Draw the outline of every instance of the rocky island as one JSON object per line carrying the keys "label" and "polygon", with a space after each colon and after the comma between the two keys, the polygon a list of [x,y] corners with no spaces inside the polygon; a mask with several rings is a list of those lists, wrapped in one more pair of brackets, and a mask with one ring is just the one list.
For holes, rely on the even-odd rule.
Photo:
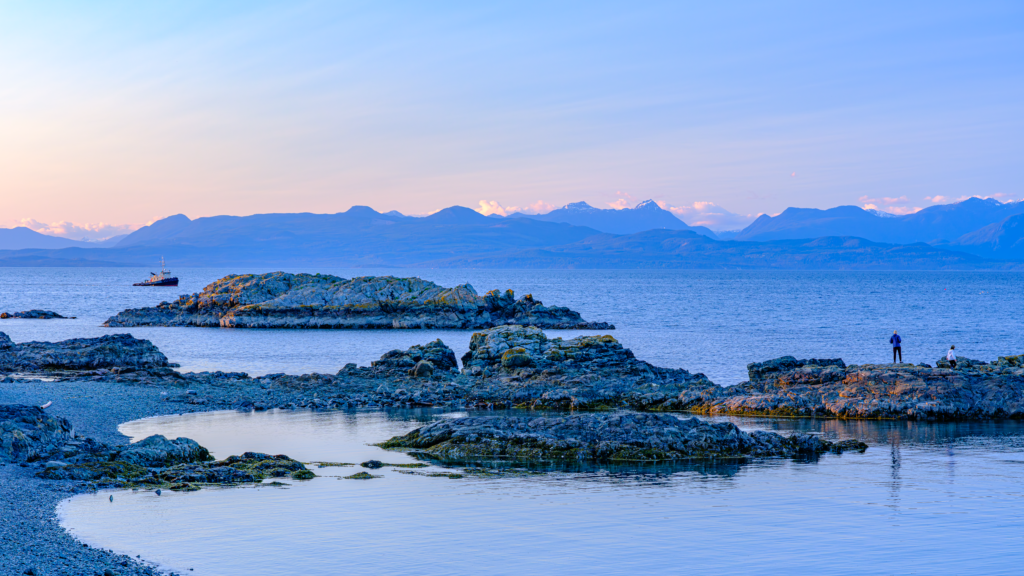
{"label": "rocky island", "polygon": [[609,323],[584,321],[578,312],[563,307],[545,306],[529,294],[516,300],[513,292],[493,290],[481,296],[468,283],[448,289],[418,278],[366,277],[347,279],[329,275],[276,273],[229,275],[207,286],[203,291],[152,307],[125,310],[107,320],[104,325],[112,327],[155,326],[187,326],[244,328],[367,329],[479,329],[509,324],[533,326],[551,329],[614,329]]}
{"label": "rocky island", "polygon": [[52,311],[34,309],[32,310],[11,313],[7,312],[0,313],[0,319],[64,319],[68,318]]}
{"label": "rocky island", "polygon": [[516,462],[667,462],[696,459],[815,456],[828,451],[839,453],[845,450],[864,451],[868,446],[859,441],[829,442],[812,435],[795,435],[788,437],[765,431],[744,432],[732,423],[713,423],[694,418],[683,419],[667,414],[620,413],[616,414],[581,414],[546,417],[469,417],[438,421],[378,444],[387,449],[411,449],[410,454],[449,463],[501,460]]}

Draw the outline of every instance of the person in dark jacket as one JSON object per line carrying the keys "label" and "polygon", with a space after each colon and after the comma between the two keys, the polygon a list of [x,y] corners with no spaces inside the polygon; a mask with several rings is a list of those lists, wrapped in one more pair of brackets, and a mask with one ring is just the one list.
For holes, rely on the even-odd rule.
{"label": "person in dark jacket", "polygon": [[890,339],[890,343],[892,344],[893,348],[893,363],[897,363],[897,354],[899,357],[899,362],[902,363],[901,337],[898,334],[896,330],[894,330],[893,335]]}

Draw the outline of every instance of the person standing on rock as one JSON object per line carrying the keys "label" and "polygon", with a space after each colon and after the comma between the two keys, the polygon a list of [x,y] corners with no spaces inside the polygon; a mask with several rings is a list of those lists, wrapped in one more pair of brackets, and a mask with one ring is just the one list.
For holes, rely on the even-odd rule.
{"label": "person standing on rock", "polygon": [[893,363],[897,363],[897,354],[899,357],[899,362],[902,363],[901,337],[900,337],[895,329],[891,338],[890,337],[890,342],[893,347]]}
{"label": "person standing on rock", "polygon": [[957,362],[955,352],[955,345],[951,345],[951,346],[947,353],[946,358],[950,365],[950,367],[955,369]]}

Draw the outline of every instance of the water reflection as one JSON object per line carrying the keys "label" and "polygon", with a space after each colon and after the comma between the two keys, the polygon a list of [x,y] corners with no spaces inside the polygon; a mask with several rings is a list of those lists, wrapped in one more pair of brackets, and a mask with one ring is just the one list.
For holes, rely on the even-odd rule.
{"label": "water reflection", "polygon": [[[1024,557],[1024,499],[1020,478],[1024,434],[1019,422],[948,423],[720,418],[746,429],[820,433],[836,439],[861,438],[871,445],[865,454],[825,455],[815,461],[776,459],[742,462],[695,462],[676,465],[628,465],[546,471],[493,467],[455,479],[405,474],[386,468],[376,471],[383,477],[369,482],[340,479],[354,469],[321,469],[322,476],[307,482],[290,482],[289,490],[206,490],[185,494],[120,493],[111,503],[105,494],[78,496],[62,506],[62,522],[88,543],[160,561],[169,569],[199,575],[334,574],[340,571],[383,571],[394,574],[620,574],[693,572],[723,574],[776,573],[795,574],[1016,573]],[[245,450],[285,453],[301,459],[358,462],[371,458],[397,463],[413,459],[369,445],[438,418],[459,416],[430,410],[385,412],[336,412],[211,413],[149,419],[126,424],[121,430],[134,438],[154,433],[193,437],[219,457]]]}

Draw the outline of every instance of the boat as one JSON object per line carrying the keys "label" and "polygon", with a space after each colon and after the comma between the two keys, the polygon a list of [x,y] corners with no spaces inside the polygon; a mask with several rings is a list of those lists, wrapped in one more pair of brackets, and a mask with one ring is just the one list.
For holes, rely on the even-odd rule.
{"label": "boat", "polygon": [[133,286],[165,286],[174,287],[178,286],[178,278],[170,275],[170,271],[166,269],[165,263],[163,258],[161,258],[161,270],[159,274],[151,272],[151,276],[148,280],[138,283],[133,284]]}

